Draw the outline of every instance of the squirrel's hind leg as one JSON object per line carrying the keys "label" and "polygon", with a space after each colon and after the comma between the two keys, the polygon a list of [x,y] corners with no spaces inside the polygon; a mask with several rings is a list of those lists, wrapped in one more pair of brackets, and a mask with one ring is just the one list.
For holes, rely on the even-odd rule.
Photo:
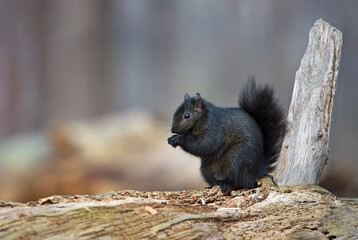
{"label": "squirrel's hind leg", "polygon": [[217,184],[220,188],[224,196],[225,195],[230,195],[230,193],[233,189],[233,187],[228,183],[224,181],[220,180],[219,181],[218,179]]}

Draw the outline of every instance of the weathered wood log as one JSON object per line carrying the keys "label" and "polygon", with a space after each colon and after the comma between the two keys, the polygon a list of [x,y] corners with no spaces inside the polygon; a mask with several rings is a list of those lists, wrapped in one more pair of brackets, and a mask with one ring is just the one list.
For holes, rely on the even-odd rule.
{"label": "weathered wood log", "polygon": [[276,187],[265,181],[263,186],[252,190],[232,192],[232,196],[222,196],[218,187],[197,191],[167,192],[145,192],[129,191],[115,192],[94,196],[54,196],[25,204],[5,202],[0,202],[0,239],[112,239],[204,239],[235,239],[239,238],[252,239],[357,239],[358,207],[358,200],[339,199],[324,189],[313,185],[292,187],[288,186]]}
{"label": "weathered wood log", "polygon": [[301,65],[296,74],[294,88],[287,120],[288,124],[287,132],[283,141],[281,153],[278,162],[275,173],[275,180],[279,185],[300,184],[318,184],[322,172],[328,160],[328,147],[334,96],[336,88],[338,72],[340,64],[342,45],[342,36],[341,32],[321,19],[318,19],[310,31],[308,47],[301,61]]}

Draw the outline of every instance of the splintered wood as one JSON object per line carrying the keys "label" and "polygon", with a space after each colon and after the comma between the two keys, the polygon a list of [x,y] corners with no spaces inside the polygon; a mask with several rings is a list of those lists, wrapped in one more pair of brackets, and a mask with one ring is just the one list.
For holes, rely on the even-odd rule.
{"label": "splintered wood", "polygon": [[328,160],[328,147],[333,105],[336,88],[338,72],[340,64],[342,45],[342,33],[321,19],[314,24],[310,31],[308,47],[301,61],[300,67],[296,73],[294,88],[287,120],[288,124],[287,132],[284,138],[280,155],[275,173],[275,180],[279,185],[300,184],[318,184],[322,171]]}

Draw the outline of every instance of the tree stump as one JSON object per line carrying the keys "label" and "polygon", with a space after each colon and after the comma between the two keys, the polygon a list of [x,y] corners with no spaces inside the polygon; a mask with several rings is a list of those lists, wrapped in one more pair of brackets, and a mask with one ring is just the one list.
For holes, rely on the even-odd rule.
{"label": "tree stump", "polygon": [[283,141],[282,147],[275,173],[275,180],[279,185],[300,184],[318,184],[322,171],[328,160],[328,146],[332,112],[342,48],[342,33],[321,19],[318,19],[310,31],[308,47],[301,61],[301,65],[296,74],[293,92],[287,120],[288,122],[287,131]]}

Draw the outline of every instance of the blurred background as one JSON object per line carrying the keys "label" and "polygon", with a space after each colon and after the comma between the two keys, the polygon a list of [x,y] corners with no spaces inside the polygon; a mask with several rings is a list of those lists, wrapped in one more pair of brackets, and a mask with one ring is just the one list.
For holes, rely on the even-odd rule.
{"label": "blurred background", "polygon": [[0,199],[24,202],[55,194],[93,194],[126,189],[147,190],[177,190],[201,188],[206,186],[199,174],[199,160],[180,150],[171,148],[166,140],[170,135],[171,118],[177,106],[182,102],[185,93],[194,94],[199,91],[203,97],[220,106],[236,106],[238,93],[248,74],[255,74],[258,81],[270,83],[274,86],[286,111],[289,105],[295,74],[307,46],[309,30],[317,19],[322,18],[342,31],[344,42],[330,138],[330,157],[320,184],[341,197],[358,197],[357,129],[358,117],[357,71],[358,48],[358,1],[350,0],[333,1],[257,0],[220,1],[210,0],[118,0],[0,0]]}

